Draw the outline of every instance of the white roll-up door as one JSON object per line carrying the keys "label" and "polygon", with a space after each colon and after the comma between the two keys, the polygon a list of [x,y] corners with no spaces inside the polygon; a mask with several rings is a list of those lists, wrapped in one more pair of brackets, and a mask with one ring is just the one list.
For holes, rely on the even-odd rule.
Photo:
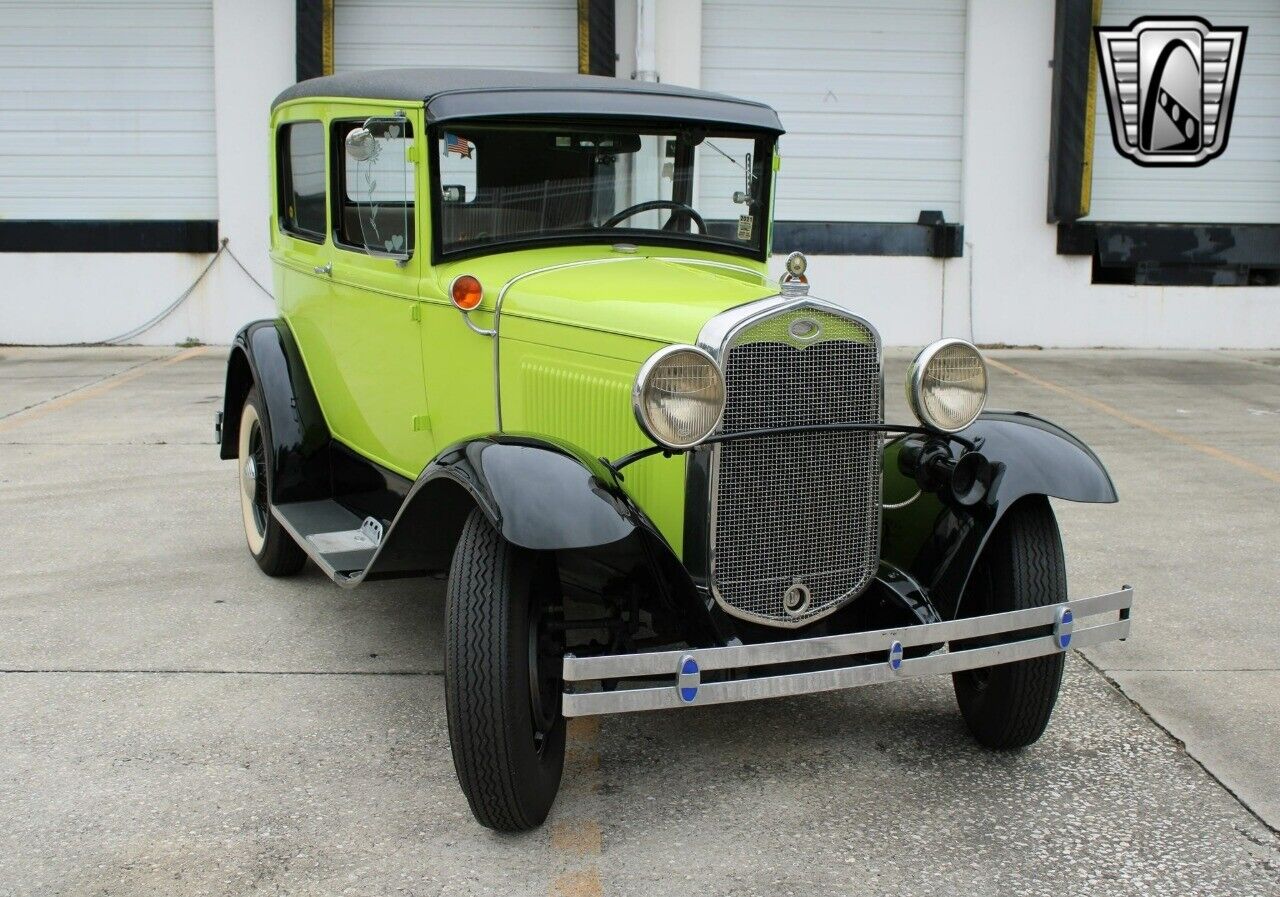
{"label": "white roll-up door", "polygon": [[1194,223],[1280,223],[1280,0],[1223,0],[1209,4],[1195,0],[1104,0],[1101,24],[1126,26],[1142,15],[1182,15],[1206,18],[1214,27],[1248,26],[1234,113],[1225,153],[1197,168],[1143,168],[1119,154],[1113,146],[1104,92],[1098,83],[1092,195],[1089,219],[1099,221]]}
{"label": "white roll-up door", "polygon": [[577,0],[419,0],[336,0],[334,12],[334,72],[402,66],[499,68],[567,72],[578,71]]}
{"label": "white roll-up door", "polygon": [[776,108],[787,131],[781,142],[782,163],[775,212],[779,220],[915,222],[921,210],[942,210],[947,220],[959,222],[965,61],[965,0],[805,0],[791,3],[763,0],[703,0],[702,88],[763,101]]}
{"label": "white roll-up door", "polygon": [[0,219],[212,219],[217,217],[211,0],[0,0]]}

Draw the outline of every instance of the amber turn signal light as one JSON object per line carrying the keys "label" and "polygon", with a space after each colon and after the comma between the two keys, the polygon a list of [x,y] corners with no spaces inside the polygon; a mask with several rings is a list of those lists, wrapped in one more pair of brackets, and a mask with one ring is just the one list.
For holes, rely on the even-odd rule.
{"label": "amber turn signal light", "polygon": [[471,275],[464,274],[457,277],[452,281],[450,288],[450,295],[452,303],[460,310],[466,312],[473,310],[479,306],[483,297],[483,288],[478,279]]}

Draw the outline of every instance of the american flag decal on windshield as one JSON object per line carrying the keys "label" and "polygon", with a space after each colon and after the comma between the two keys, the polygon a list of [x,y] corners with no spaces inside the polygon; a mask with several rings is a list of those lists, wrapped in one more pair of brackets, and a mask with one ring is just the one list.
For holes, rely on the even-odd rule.
{"label": "american flag decal on windshield", "polygon": [[471,158],[473,149],[472,143],[465,138],[460,137],[446,131],[444,135],[445,141],[445,154],[456,153],[462,158]]}

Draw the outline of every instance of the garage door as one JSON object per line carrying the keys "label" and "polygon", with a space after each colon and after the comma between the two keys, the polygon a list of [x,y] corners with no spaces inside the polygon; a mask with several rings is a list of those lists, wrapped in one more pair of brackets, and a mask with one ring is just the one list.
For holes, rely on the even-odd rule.
{"label": "garage door", "polygon": [[788,133],[781,139],[782,165],[775,213],[780,220],[914,222],[921,210],[942,210],[949,221],[960,220],[965,23],[965,0],[806,0],[792,4],[769,0],[703,0],[703,88],[765,101],[777,110]]}
{"label": "garage door", "polygon": [[577,0],[475,0],[471,2],[407,2],[392,0],[336,0],[334,12],[334,68],[336,72],[399,66],[465,66],[569,72],[578,71]]}
{"label": "garage door", "polygon": [[0,0],[0,217],[15,219],[213,219],[217,217],[211,0],[46,0]]}
{"label": "garage door", "polygon": [[1198,168],[1143,168],[1117,153],[1112,142],[1103,91],[1098,84],[1092,198],[1089,219],[1101,221],[1208,223],[1280,223],[1280,3],[1275,0],[1224,0],[1210,4],[1188,0],[1103,0],[1102,24],[1127,26],[1140,15],[1181,15],[1207,17],[1213,26],[1249,26],[1234,112],[1226,152]]}

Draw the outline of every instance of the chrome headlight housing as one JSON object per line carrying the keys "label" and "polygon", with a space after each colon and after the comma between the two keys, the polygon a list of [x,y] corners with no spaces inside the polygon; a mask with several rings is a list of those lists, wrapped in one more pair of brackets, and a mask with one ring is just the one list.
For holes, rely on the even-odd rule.
{"label": "chrome headlight housing", "polygon": [[908,370],[906,384],[907,400],[914,414],[923,424],[946,433],[955,433],[968,427],[980,414],[987,398],[988,378],[984,359],[976,347],[961,339],[943,339],[929,345],[918,354]]}
{"label": "chrome headlight housing", "polygon": [[706,352],[693,346],[671,345],[653,354],[639,369],[632,391],[633,410],[640,426],[653,441],[667,448],[681,450],[693,447],[710,435],[719,424],[725,408],[726,391],[723,375],[715,360]]}

